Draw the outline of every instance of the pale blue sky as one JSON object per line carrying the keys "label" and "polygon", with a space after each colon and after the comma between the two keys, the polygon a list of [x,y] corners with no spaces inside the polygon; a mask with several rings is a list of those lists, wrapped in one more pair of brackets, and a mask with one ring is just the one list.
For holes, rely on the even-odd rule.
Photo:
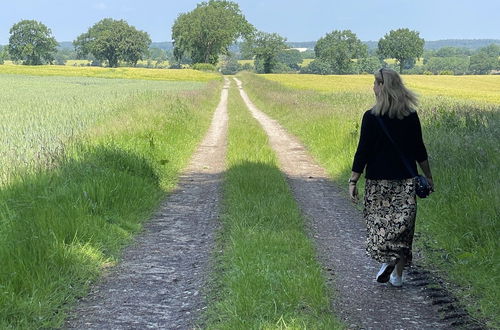
{"label": "pale blue sky", "polygon": [[[500,39],[500,0],[329,0],[236,0],[247,20],[260,30],[267,32],[276,32],[285,37],[290,41],[314,41],[333,30],[350,29],[363,41],[378,40],[391,30],[404,27],[419,31],[421,37],[429,41],[443,39]],[[126,20],[137,28],[149,33],[153,41],[171,41],[171,28],[178,14],[192,10],[199,1],[195,0],[84,0],[0,0],[0,44],[8,44],[10,26],[22,19],[34,19],[40,21],[49,27],[58,41],[72,41],[96,22],[107,17]]]}

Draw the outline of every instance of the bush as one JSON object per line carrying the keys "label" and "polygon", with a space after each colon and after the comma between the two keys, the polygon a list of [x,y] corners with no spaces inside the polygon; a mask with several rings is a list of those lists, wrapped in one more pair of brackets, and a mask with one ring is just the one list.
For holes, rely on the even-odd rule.
{"label": "bush", "polygon": [[221,73],[225,75],[232,75],[242,70],[242,65],[234,58],[230,57],[225,60],[221,66]]}
{"label": "bush", "polygon": [[255,69],[254,65],[253,65],[249,63],[245,63],[242,67],[242,71],[254,71]]}
{"label": "bush", "polygon": [[359,73],[366,73],[371,74],[382,67],[382,63],[380,59],[379,58],[375,56],[370,56],[372,57],[368,57],[359,59],[358,64]]}
{"label": "bush", "polygon": [[322,60],[316,59],[306,66],[301,69],[300,73],[311,74],[319,74],[324,75],[333,74],[333,72],[331,66],[328,62]]}
{"label": "bush", "polygon": [[204,71],[216,71],[216,67],[213,65],[209,63],[196,63],[191,67],[195,70]]}
{"label": "bush", "polygon": [[440,71],[439,74],[440,75],[454,75],[454,72],[449,70],[442,70],[444,71]]}

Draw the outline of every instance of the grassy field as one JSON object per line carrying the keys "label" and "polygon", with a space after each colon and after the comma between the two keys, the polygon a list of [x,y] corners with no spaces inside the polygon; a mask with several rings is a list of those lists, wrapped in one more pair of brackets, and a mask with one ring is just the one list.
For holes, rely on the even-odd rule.
{"label": "grassy field", "polygon": [[[494,104],[500,104],[500,75],[457,76],[404,75],[403,78],[408,87],[423,96],[451,97],[463,100],[472,100],[482,102],[488,102]],[[322,76],[305,74],[297,75],[268,74],[264,76],[270,80],[276,81],[286,86],[297,89],[310,90],[329,93],[347,92],[358,93],[370,93],[373,86],[373,75],[326,75]]]}
{"label": "grassy field", "polygon": [[221,219],[222,227],[219,237],[220,255],[213,285],[211,304],[207,316],[207,329],[337,329],[341,324],[333,318],[325,282],[312,245],[305,232],[302,218],[284,176],[278,168],[276,157],[269,145],[267,137],[259,125],[251,116],[239,95],[237,88],[230,89],[229,112],[230,117],[228,151],[228,169],[225,175],[223,211]]}
{"label": "grassy field", "polygon": [[160,201],[175,183],[179,171],[183,168],[208,127],[213,112],[219,99],[221,83],[218,79],[208,83],[147,81],[110,79],[0,75],[0,86],[9,93],[1,93],[2,109],[1,131],[2,144],[7,142],[9,147],[3,149],[2,161],[26,154],[25,160],[42,165],[25,168],[21,176],[12,177],[0,187],[0,329],[55,328],[61,326],[66,312],[78,296],[84,295],[89,285],[107,267],[115,263],[121,249],[141,227],[141,222],[148,218]]}
{"label": "grassy field", "polygon": [[208,81],[219,78],[219,74],[188,69],[177,70],[171,69],[160,69],[140,68],[124,67],[114,68],[92,67],[64,66],[47,65],[41,66],[9,65],[0,65],[0,75],[5,74],[40,76],[67,76],[82,77],[105,78],[131,79],[152,80],[181,81]]}
{"label": "grassy field", "polygon": [[4,92],[0,96],[2,107],[0,114],[0,156],[2,160],[2,166],[0,170],[0,185],[21,169],[32,168],[38,165],[50,165],[51,159],[59,153],[67,141],[76,139],[90,127],[112,116],[117,116],[127,108],[128,102],[143,93],[160,93],[165,90],[176,92],[200,89],[205,83],[199,82],[146,81],[142,80],[109,79],[70,77],[52,77],[12,75],[0,75],[0,89]]}
{"label": "grassy field", "polygon": [[[500,100],[492,88],[500,77],[485,76],[477,77],[405,77],[409,85],[420,84],[421,106],[419,110],[437,191],[429,199],[419,200],[416,244],[423,252],[428,263],[445,277],[461,286],[457,293],[471,313],[486,320],[494,328],[500,327],[500,311],[498,303],[500,288],[498,284],[500,271],[498,234],[500,230],[500,185],[498,179],[498,169],[500,165]],[[329,172],[332,178],[344,187],[349,176],[353,157],[359,136],[359,126],[363,113],[372,106],[374,99],[371,87],[374,79],[370,76],[339,76],[269,75],[261,76],[242,74],[246,91],[258,107],[283,124],[287,129],[300,138],[316,158]],[[436,96],[436,92],[425,86],[425,82],[434,86],[445,85],[450,94]],[[477,95],[484,95],[489,102],[476,102]]]}

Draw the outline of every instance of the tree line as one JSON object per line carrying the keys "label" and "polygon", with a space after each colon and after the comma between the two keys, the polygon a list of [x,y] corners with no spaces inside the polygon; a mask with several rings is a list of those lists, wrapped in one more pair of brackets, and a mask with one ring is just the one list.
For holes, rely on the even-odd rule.
{"label": "tree line", "polygon": [[[493,44],[473,53],[462,48],[447,47],[442,49],[424,52],[424,39],[419,36],[419,32],[403,28],[390,31],[379,40],[375,50],[371,50],[350,30],[335,30],[326,34],[315,43],[314,49],[304,53],[289,48],[285,38],[276,33],[260,32],[246,20],[237,3],[227,0],[211,0],[199,3],[192,11],[180,14],[172,27],[173,51],[169,52],[158,48],[150,48],[151,40],[149,34],[130,25],[125,20],[103,19],[95,24],[73,41],[74,50],[57,50],[58,43],[47,26],[34,20],[23,20],[11,26],[8,46],[0,50],[0,63],[6,58],[28,65],[60,64],[70,57],[91,59],[95,65],[105,64],[113,68],[123,62],[134,67],[142,59],[155,59],[157,63],[169,61],[171,66],[180,68],[182,64],[190,64],[205,69],[214,69],[218,65],[223,73],[233,73],[243,69],[251,69],[261,73],[282,72],[296,72],[322,74],[338,74],[371,73],[381,66],[393,66],[401,72],[412,73],[471,74],[483,74],[500,69],[500,46]],[[237,59],[254,59],[253,64],[241,65]],[[315,59],[306,66],[300,66],[305,56]],[[238,41],[240,46],[236,54],[229,49]],[[423,58],[423,65],[416,66],[417,60]],[[394,63],[385,62],[387,58],[395,59]]]}

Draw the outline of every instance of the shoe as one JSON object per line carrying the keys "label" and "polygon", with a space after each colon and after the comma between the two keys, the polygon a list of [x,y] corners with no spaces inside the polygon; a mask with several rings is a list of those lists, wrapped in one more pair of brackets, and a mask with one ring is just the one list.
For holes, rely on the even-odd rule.
{"label": "shoe", "polygon": [[393,271],[390,276],[390,277],[389,281],[392,286],[397,287],[401,287],[403,284],[403,280],[402,276],[398,276],[395,271]]}
{"label": "shoe", "polygon": [[393,271],[395,267],[395,264],[389,263],[383,263],[379,271],[376,276],[376,281],[380,283],[385,283],[389,281],[390,275]]}

